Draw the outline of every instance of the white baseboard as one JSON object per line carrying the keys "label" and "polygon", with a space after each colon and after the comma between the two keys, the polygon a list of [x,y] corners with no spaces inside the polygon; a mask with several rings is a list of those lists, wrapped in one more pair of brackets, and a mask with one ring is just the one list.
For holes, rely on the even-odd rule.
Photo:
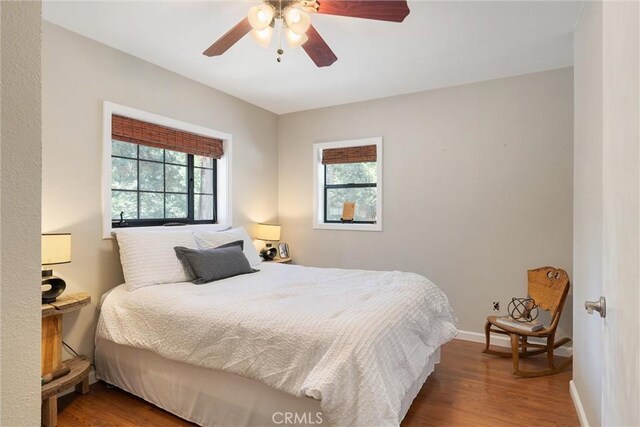
{"label": "white baseboard", "polygon": [[571,379],[569,389],[570,387],[570,394],[579,419],[580,423],[582,427],[589,427],[589,424],[586,415],[585,411],[575,384]]}
{"label": "white baseboard", "polygon": [[[484,333],[480,333],[467,331],[459,330],[456,338],[462,340],[474,342],[485,343],[485,337]],[[493,345],[510,348],[510,339],[504,335],[492,334],[491,339],[492,346]],[[573,354],[571,346],[567,346],[565,345],[555,350],[555,353],[559,356],[569,357]],[[533,339],[529,340],[534,343],[541,343],[543,342]]]}

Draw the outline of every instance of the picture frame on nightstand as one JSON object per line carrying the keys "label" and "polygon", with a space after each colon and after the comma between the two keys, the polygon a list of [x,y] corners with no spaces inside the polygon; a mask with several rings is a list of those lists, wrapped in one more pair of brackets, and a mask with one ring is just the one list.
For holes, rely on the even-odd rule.
{"label": "picture frame on nightstand", "polygon": [[290,258],[291,254],[290,255],[289,245],[283,242],[278,244],[279,257],[282,258]]}

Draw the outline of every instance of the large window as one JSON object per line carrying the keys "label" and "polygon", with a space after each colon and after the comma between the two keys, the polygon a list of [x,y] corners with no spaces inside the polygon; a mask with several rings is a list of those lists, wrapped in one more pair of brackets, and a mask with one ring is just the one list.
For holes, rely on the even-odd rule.
{"label": "large window", "polygon": [[216,222],[216,199],[215,195],[216,183],[216,162],[214,158],[127,142],[113,139],[111,153],[111,215],[114,227],[121,226],[124,221],[129,225],[160,225],[170,222],[184,222],[189,223]]}
{"label": "large window", "polygon": [[105,126],[103,132],[103,238],[111,237],[113,228],[124,227],[159,226],[176,223],[187,224],[210,224],[229,225],[231,216],[230,193],[230,172],[231,135],[123,106],[105,102],[104,114]]}
{"label": "large window", "polygon": [[[314,224],[315,228],[373,231],[380,231],[382,219],[382,190],[381,186],[382,172],[382,138],[369,138],[367,139],[314,144],[315,192],[315,215]],[[353,206],[353,218],[344,218],[345,205]]]}

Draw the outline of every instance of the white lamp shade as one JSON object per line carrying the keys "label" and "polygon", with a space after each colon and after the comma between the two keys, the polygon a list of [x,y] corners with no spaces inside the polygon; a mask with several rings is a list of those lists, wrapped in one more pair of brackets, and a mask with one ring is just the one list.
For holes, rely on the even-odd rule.
{"label": "white lamp shade", "polygon": [[275,11],[272,6],[264,4],[251,7],[248,12],[248,18],[249,22],[253,29],[258,30],[263,30],[268,27],[269,27],[272,21],[275,14]]}
{"label": "white lamp shade", "polygon": [[42,234],[41,241],[41,258],[42,265],[50,265],[67,263],[71,262],[71,233],[53,233],[51,234]]}
{"label": "white lamp shade", "polygon": [[288,7],[285,11],[284,17],[288,28],[294,32],[300,35],[304,34],[309,28],[311,24],[311,18],[309,14],[303,10],[299,8],[295,7]]}
{"label": "white lamp shade", "polygon": [[290,47],[294,48],[298,47],[302,45],[308,40],[308,36],[305,34],[299,34],[295,32],[290,29],[287,29],[285,35],[286,33],[286,38]]}
{"label": "white lamp shade", "polygon": [[264,28],[266,29],[259,30],[253,29],[251,32],[251,36],[260,46],[264,47],[268,47],[272,37],[273,33],[273,28],[269,27]]}
{"label": "white lamp shade", "polygon": [[265,224],[259,223],[257,229],[256,238],[260,240],[269,241],[279,241],[280,239],[281,226],[274,224]]}

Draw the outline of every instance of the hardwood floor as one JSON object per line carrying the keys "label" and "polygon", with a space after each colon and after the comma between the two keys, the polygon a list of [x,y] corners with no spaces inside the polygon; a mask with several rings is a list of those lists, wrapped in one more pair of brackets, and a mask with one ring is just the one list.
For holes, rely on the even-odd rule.
{"label": "hardwood floor", "polygon": [[[546,377],[530,378],[518,378],[511,375],[512,359],[487,355],[481,352],[485,345],[459,340],[443,345],[442,360],[418,394],[402,424],[403,427],[428,426],[509,426],[517,425],[536,426],[580,426],[569,392],[570,370]],[[543,356],[520,360],[522,368],[540,368],[545,366],[546,360]]]}
{"label": "hardwood floor", "polygon": [[[580,426],[569,392],[570,370],[552,376],[525,379],[511,377],[511,360],[483,354],[481,344],[455,340],[443,346],[441,362],[420,391],[402,424],[403,427],[427,426],[508,426],[518,425],[539,426]],[[81,396],[72,394],[59,398],[59,426],[95,426],[99,427],[116,426],[190,426],[194,425],[170,414],[134,396],[115,388],[108,389],[102,382],[91,386],[91,393]],[[537,362],[544,362],[543,356],[536,361],[527,361],[529,367],[539,367]]]}

